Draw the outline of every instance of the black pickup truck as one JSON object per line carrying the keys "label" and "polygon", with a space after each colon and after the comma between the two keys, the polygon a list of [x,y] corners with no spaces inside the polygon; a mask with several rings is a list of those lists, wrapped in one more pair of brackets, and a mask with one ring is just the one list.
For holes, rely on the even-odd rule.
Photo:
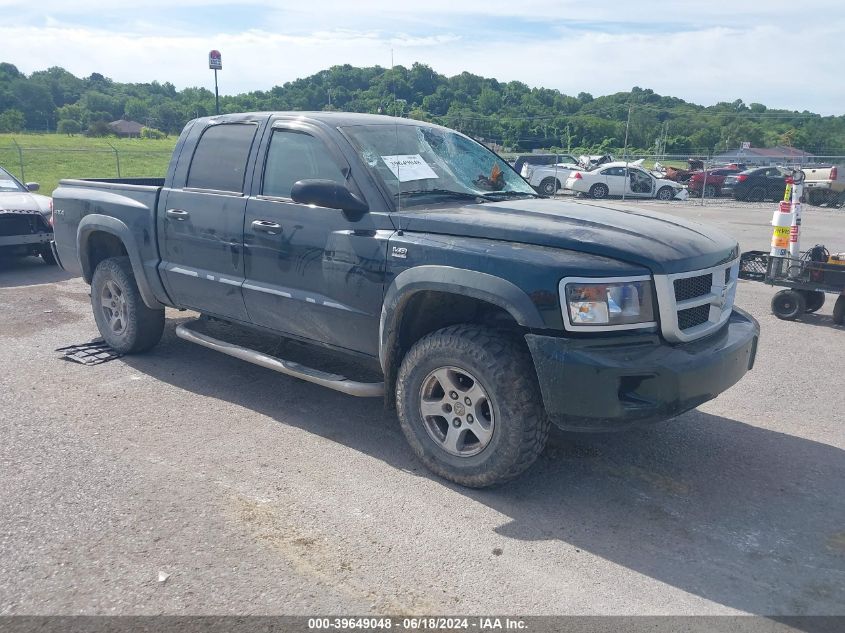
{"label": "black pickup truck", "polygon": [[738,381],[753,365],[759,332],[757,321],[734,306],[739,258],[738,243],[716,229],[654,213],[542,198],[501,158],[461,133],[422,122],[371,115],[320,112],[234,114],[194,120],[182,131],[165,179],[63,180],[54,194],[54,251],[62,266],[90,282],[94,317],[105,341],[120,353],[142,352],[157,344],[163,331],[165,306],[195,310],[206,317],[339,350],[379,368],[379,383],[333,374],[211,336],[185,322],[175,328],[180,337],[265,367],[356,396],[382,397],[397,410],[401,427],[415,453],[435,473],[464,485],[478,487],[505,481],[526,469],[543,450],[551,422],[571,431],[619,429],[670,418],[711,399]]}

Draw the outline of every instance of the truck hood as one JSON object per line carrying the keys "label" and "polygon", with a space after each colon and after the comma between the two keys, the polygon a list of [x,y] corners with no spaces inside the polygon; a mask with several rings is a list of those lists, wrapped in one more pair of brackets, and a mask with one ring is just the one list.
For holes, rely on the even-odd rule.
{"label": "truck hood", "polygon": [[393,214],[397,225],[403,231],[480,238],[551,247],[603,256],[643,266],[658,274],[668,274],[708,268],[731,260],[739,256],[739,246],[735,239],[715,228],[660,213],[622,206],[616,208],[555,199],[525,199],[490,203],[406,209]]}
{"label": "truck hood", "polygon": [[50,198],[46,196],[24,192],[0,192],[0,210],[29,211],[38,211],[44,215],[49,216],[50,211],[49,204]]}

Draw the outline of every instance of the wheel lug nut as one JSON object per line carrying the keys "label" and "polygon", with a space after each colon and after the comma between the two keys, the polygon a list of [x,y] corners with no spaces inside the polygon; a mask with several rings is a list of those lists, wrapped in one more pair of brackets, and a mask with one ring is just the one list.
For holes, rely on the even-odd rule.
{"label": "wheel lug nut", "polygon": [[450,397],[454,400],[456,400],[458,399],[458,395],[455,391],[451,391],[450,393]]}
{"label": "wheel lug nut", "polygon": [[465,397],[464,401],[466,405],[470,406],[472,403],[470,398],[469,397]]}
{"label": "wheel lug nut", "polygon": [[443,406],[443,408],[444,412],[448,412],[447,413],[452,411],[452,407],[450,404],[446,403]]}
{"label": "wheel lug nut", "polygon": [[469,413],[466,417],[468,423],[471,424],[474,422],[474,417],[470,414]]}
{"label": "wheel lug nut", "polygon": [[458,418],[454,418],[453,421],[453,425],[455,428],[459,428],[461,425],[461,420]]}

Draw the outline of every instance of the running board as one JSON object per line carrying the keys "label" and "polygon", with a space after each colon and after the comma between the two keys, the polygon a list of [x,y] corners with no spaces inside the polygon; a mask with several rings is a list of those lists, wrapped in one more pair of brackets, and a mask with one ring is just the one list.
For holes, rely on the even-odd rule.
{"label": "running board", "polygon": [[356,397],[380,397],[384,395],[384,382],[371,383],[357,382],[340,375],[325,372],[304,366],[294,362],[281,359],[241,346],[226,342],[195,331],[189,328],[190,323],[177,325],[175,332],[178,337],[228,355],[266,368]]}

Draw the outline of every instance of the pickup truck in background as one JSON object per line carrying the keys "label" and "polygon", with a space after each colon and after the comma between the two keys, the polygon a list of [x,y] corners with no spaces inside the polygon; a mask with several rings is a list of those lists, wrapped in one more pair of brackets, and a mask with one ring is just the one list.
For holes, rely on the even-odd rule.
{"label": "pickup truck in background", "polygon": [[818,205],[835,203],[845,201],[845,170],[833,165],[808,165],[800,167],[805,175],[804,188],[806,200],[809,204]]}
{"label": "pickup truck in background", "polygon": [[178,139],[166,176],[160,179],[62,180],[54,195],[55,252],[62,266],[90,282],[93,317],[105,341],[121,354],[144,352],[158,343],[165,325],[165,306],[187,309],[271,336],[281,335],[343,352],[358,365],[377,368],[379,381],[339,375],[288,361],[202,332],[202,321],[177,324],[176,334],[186,340],[353,396],[380,397],[397,409],[400,426],[414,452],[431,471],[461,485],[482,487],[508,480],[525,470],[544,449],[550,422],[575,431],[622,429],[670,418],[710,400],[740,379],[753,366],[760,326],[734,305],[739,263],[739,244],[718,230],[674,217],[632,209],[620,210],[540,197],[505,161],[463,134],[424,122],[371,115],[321,112],[234,114],[191,120]]}

